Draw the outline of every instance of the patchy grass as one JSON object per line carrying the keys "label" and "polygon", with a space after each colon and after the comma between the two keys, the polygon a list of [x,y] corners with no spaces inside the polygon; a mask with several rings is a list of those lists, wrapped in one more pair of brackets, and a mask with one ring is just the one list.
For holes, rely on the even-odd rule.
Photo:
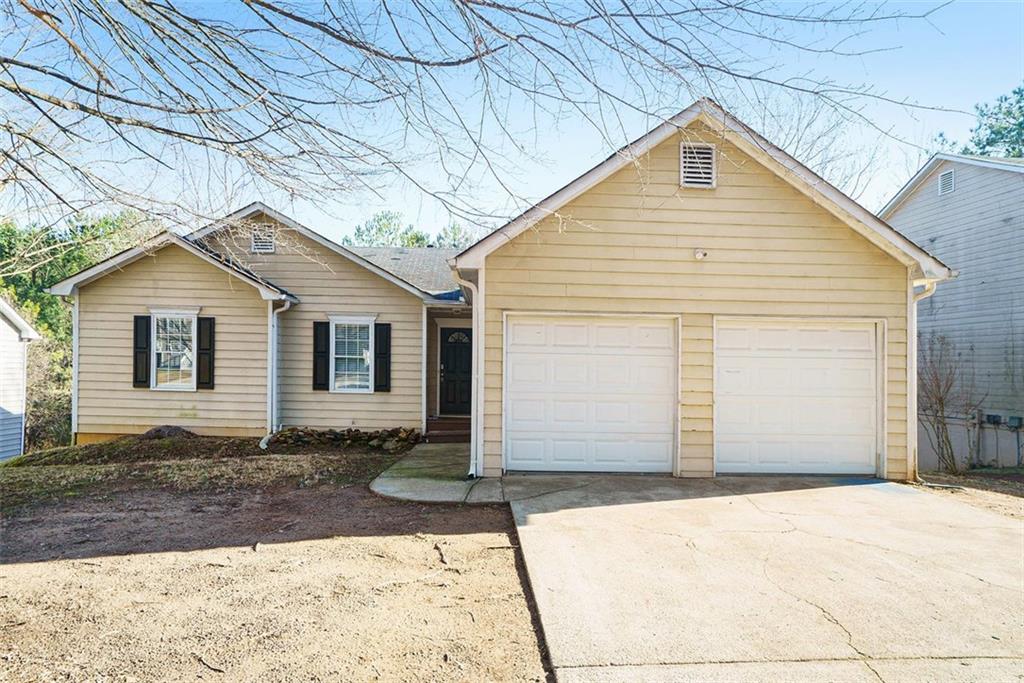
{"label": "patchy grass", "polygon": [[26,505],[91,494],[104,495],[121,491],[147,488],[186,491],[212,491],[279,486],[305,487],[320,484],[348,485],[368,482],[401,456],[360,448],[341,449],[329,446],[278,446],[266,451],[259,449],[258,439],[205,437],[150,439],[126,437],[108,442],[36,452],[0,464],[0,509],[8,510]]}

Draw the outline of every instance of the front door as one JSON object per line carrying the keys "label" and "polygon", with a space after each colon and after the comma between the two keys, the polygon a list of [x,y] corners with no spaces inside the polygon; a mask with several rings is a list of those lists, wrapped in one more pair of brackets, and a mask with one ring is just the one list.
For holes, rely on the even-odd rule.
{"label": "front door", "polygon": [[470,415],[472,368],[472,330],[468,328],[451,328],[441,327],[440,332],[440,399],[439,412],[444,415]]}

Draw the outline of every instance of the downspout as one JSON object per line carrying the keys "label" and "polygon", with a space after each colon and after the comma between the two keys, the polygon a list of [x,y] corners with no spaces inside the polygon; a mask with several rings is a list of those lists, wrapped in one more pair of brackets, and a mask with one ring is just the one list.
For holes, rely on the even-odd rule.
{"label": "downspout", "polygon": [[921,292],[914,294],[913,299],[915,304],[933,295],[936,289],[937,282],[933,281],[925,282],[924,288]]}
{"label": "downspout", "polygon": [[[284,306],[274,310],[274,337],[273,341],[274,349],[274,354],[272,358],[272,418],[275,422],[278,417],[278,356],[279,316],[290,309],[293,302],[289,299],[284,299]],[[276,423],[272,431],[278,431],[281,427],[280,423]]]}
{"label": "downspout", "polygon": [[452,268],[453,277],[458,284],[470,290],[472,297],[472,327],[473,351],[471,363],[472,379],[471,440],[469,469],[467,473],[467,480],[476,478],[476,467],[478,460],[478,453],[481,437],[479,426],[481,422],[482,416],[477,408],[480,391],[480,378],[482,369],[479,362],[480,352],[483,342],[479,329],[482,324],[478,313],[480,304],[477,285],[460,277],[457,270]]}
{"label": "downspout", "polygon": [[259,447],[265,450],[268,446],[270,437],[280,429],[280,425],[276,424],[278,400],[278,386],[277,377],[278,363],[277,342],[279,326],[279,315],[292,307],[292,300],[282,297],[284,304],[281,308],[272,309],[270,320],[268,346],[268,394],[269,398],[268,415],[268,433],[260,442]]}
{"label": "downspout", "polygon": [[[921,292],[913,293],[911,297],[912,305],[909,314],[912,318],[908,322],[908,366],[911,370],[909,386],[907,387],[911,404],[907,419],[913,419],[913,429],[907,430],[908,447],[912,447],[912,453],[914,460],[913,481],[920,481],[918,466],[918,405],[917,362],[918,351],[917,344],[917,303],[931,296],[936,291],[937,281],[928,281]],[[913,285],[911,281],[911,292],[913,292]]]}

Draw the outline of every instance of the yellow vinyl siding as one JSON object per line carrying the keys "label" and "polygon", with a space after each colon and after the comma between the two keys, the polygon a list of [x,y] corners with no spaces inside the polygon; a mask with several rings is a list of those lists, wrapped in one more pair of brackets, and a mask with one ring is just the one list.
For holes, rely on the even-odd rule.
{"label": "yellow vinyl siding", "polygon": [[[658,145],[637,167],[627,167],[489,255],[484,269],[485,315],[484,475],[500,474],[502,459],[502,328],[504,311],[681,314],[680,423],[680,473],[684,476],[710,476],[713,471],[713,325],[714,315],[750,315],[882,318],[887,323],[886,377],[888,477],[899,479],[907,477],[906,429],[907,269],[762,165],[713,133],[694,129],[687,132],[719,145],[717,189],[684,189],[679,187],[679,138]],[[707,259],[698,262],[692,253],[698,248],[709,251]]]}
{"label": "yellow vinyl siding", "polygon": [[[266,432],[267,304],[255,288],[173,244],[79,289],[79,322],[78,433],[94,440],[106,435],[139,433],[160,424],[178,425],[203,434],[258,436]],[[199,314],[216,318],[215,389],[194,391],[157,391],[132,387],[133,316],[150,314],[150,308],[185,308],[202,307]]]}
{"label": "yellow vinyl siding", "polygon": [[[422,328],[423,302],[416,296],[329,249],[278,224],[280,232],[276,254],[244,255],[250,268],[296,296],[301,302],[280,315],[278,420],[286,426],[298,425],[321,429],[336,428],[382,429],[400,426],[420,428],[422,423]],[[364,393],[338,393],[312,390],[312,333],[314,321],[327,321],[330,315],[377,315],[376,322],[392,324],[392,386],[390,392]]]}

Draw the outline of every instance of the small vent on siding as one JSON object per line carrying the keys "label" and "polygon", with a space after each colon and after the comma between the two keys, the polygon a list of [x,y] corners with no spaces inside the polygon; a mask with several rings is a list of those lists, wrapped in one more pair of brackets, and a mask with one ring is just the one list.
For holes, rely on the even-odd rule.
{"label": "small vent on siding", "polygon": [[944,195],[954,192],[955,186],[954,170],[950,169],[941,173],[938,180],[938,195]]}
{"label": "small vent on siding", "polygon": [[275,252],[275,237],[273,229],[265,229],[255,228],[252,233],[251,240],[251,253],[256,254],[270,254]]}
{"label": "small vent on siding", "polygon": [[708,144],[682,143],[680,150],[680,164],[681,186],[697,188],[714,188],[716,183],[715,146]]}

